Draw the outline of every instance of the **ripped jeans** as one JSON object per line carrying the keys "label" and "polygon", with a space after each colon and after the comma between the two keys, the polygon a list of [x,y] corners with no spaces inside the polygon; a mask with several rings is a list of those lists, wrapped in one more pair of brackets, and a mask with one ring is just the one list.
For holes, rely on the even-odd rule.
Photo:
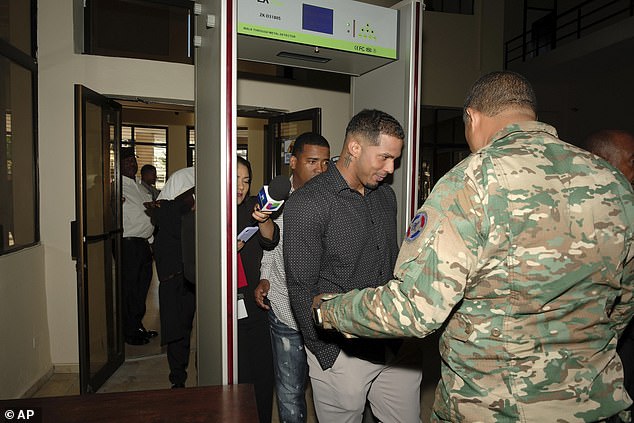
{"label": "ripped jeans", "polygon": [[308,368],[306,354],[301,333],[291,328],[279,320],[271,308],[268,312],[269,317],[274,370],[275,374],[275,385],[280,423],[306,422],[307,414],[305,395]]}

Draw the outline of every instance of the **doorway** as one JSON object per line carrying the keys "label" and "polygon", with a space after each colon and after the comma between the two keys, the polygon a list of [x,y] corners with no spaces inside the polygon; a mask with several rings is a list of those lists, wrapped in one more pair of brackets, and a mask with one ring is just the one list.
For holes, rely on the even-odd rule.
{"label": "doorway", "polygon": [[251,162],[253,177],[252,186],[256,188],[266,184],[273,178],[279,175],[290,176],[289,160],[294,140],[301,134],[305,132],[313,132],[321,134],[321,108],[314,108],[293,112],[288,112],[283,110],[239,105],[237,113],[237,154]]}
{"label": "doorway", "polygon": [[[108,218],[116,221],[112,234],[115,238],[108,242],[118,248],[112,255],[102,254],[110,263],[96,267],[85,275],[78,273],[78,279],[94,278],[97,270],[113,268],[113,274],[100,275],[98,280],[105,286],[99,290],[87,290],[81,304],[83,317],[80,332],[80,342],[85,345],[80,360],[81,393],[96,392],[126,360],[142,360],[162,355],[166,350],[160,346],[160,337],[154,338],[146,345],[128,345],[122,342],[120,315],[120,276],[118,266],[120,262],[121,204],[110,200],[120,198],[118,181],[120,177],[116,152],[122,146],[133,146],[136,152],[139,171],[146,164],[155,165],[158,175],[157,188],[161,188],[167,177],[176,170],[195,164],[196,139],[193,106],[188,104],[172,104],[145,99],[103,95],[82,87],[88,105],[79,106],[93,112],[85,124],[83,139],[88,140],[89,135],[100,135],[90,140],[89,154],[99,146],[100,156],[89,159],[99,164],[104,184],[100,189],[100,209],[117,212]],[[245,125],[238,133],[238,143],[258,171],[254,183],[261,186],[274,176],[289,171],[285,159],[292,140],[301,133],[306,131],[321,132],[321,110],[317,108],[291,113],[278,109],[266,109],[240,106],[238,126]],[[95,331],[95,324],[89,322],[98,316],[107,320],[111,331],[117,335],[110,335],[113,344],[109,348],[116,352],[114,360],[94,379],[96,360],[105,353],[90,349],[90,343],[103,336]],[[158,302],[158,283],[155,270],[146,303],[147,309],[143,323],[147,329],[160,330]],[[109,105],[116,110],[116,118],[110,116],[97,105]],[[106,291],[107,284],[108,294],[96,301],[86,295]],[[94,170],[90,167],[81,176],[94,182]],[[83,286],[94,287],[95,283],[90,279]],[[104,387],[114,393],[112,382]],[[109,308],[96,304],[105,303],[109,297]],[[195,338],[192,342],[192,353],[196,350]],[[90,204],[84,207],[94,211],[94,206]],[[78,232],[73,239],[82,240]],[[78,262],[78,270],[86,267]],[[99,251],[111,251],[107,246]],[[78,164],[77,169],[84,168]]]}
{"label": "doorway", "polygon": [[[137,156],[138,170],[136,177],[138,182],[141,178],[141,171],[144,165],[151,165],[156,168],[157,178],[155,187],[160,191],[168,177],[175,171],[191,165],[195,158],[193,154],[195,144],[193,104],[185,102],[171,102],[146,98],[134,98],[122,96],[109,96],[122,105],[122,146],[134,147]],[[158,281],[156,271],[153,267],[153,277],[146,301],[146,313],[142,323],[147,329],[160,331],[158,296]],[[165,354],[165,348],[160,346],[160,336],[151,339],[147,345],[125,345],[125,358],[138,360]]]}
{"label": "doorway", "polygon": [[[97,93],[83,86],[76,86],[76,221],[72,224],[73,256],[77,261],[80,358],[80,393],[97,392],[126,359],[141,359],[165,354],[158,336],[145,345],[128,345],[123,343],[121,315],[121,248],[122,226],[119,157],[119,149],[123,146],[135,148],[139,170],[137,181],[144,164],[156,166],[158,177],[156,187],[160,189],[168,176],[176,170],[187,166],[192,157],[190,153],[195,142],[193,108],[192,104],[170,104],[155,101],[108,96]],[[159,330],[158,283],[155,270],[146,303],[147,309],[143,322],[147,329]],[[166,374],[165,383],[169,383]]]}

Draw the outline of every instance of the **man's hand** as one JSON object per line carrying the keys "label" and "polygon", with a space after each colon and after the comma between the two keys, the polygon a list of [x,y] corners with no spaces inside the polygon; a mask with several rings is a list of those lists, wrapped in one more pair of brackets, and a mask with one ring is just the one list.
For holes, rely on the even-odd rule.
{"label": "man's hand", "polygon": [[261,279],[258,285],[255,289],[254,293],[256,304],[261,308],[265,310],[269,310],[270,306],[266,303],[268,302],[267,296],[270,289],[270,284],[269,280]]}

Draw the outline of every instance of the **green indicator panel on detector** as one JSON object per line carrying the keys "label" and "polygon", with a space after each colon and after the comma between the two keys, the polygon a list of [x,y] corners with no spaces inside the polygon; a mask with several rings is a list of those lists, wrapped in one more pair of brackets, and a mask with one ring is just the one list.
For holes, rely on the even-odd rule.
{"label": "green indicator panel on detector", "polygon": [[240,34],[349,52],[397,60],[397,38],[398,12],[394,10],[352,1],[343,1],[323,0],[312,2],[272,0],[267,1],[255,0],[240,0],[238,4],[238,33]]}

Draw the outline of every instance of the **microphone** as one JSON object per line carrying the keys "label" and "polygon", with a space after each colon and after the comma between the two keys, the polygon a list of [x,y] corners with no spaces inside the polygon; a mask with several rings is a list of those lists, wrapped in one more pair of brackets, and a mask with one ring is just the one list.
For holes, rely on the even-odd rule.
{"label": "microphone", "polygon": [[261,211],[276,211],[280,209],[285,201],[288,197],[291,186],[289,178],[283,175],[279,175],[272,179],[268,186],[266,185],[262,187],[258,194],[258,203]]}

